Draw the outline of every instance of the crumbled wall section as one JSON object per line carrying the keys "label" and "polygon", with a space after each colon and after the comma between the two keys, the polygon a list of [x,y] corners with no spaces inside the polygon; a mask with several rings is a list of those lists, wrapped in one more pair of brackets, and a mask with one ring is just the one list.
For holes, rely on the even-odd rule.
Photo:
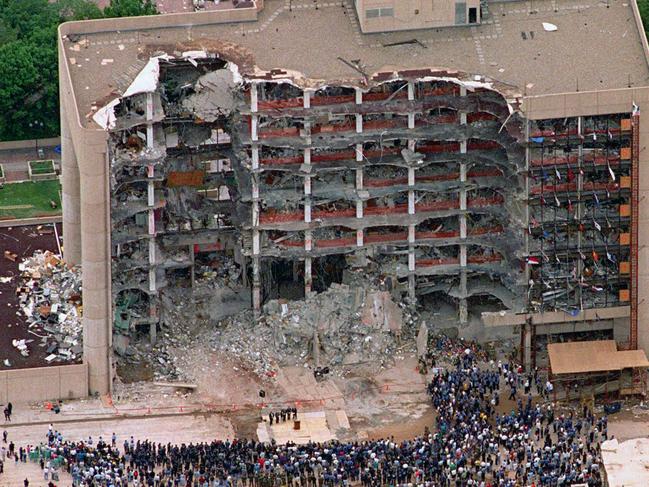
{"label": "crumbled wall section", "polygon": [[252,307],[258,310],[281,279],[302,280],[305,294],[325,287],[350,264],[370,263],[379,274],[390,280],[392,289],[414,299],[441,294],[456,303],[460,322],[468,321],[472,299],[486,297],[501,309],[522,310],[525,304],[524,242],[526,181],[522,123],[513,97],[509,100],[491,83],[459,73],[428,70],[381,73],[352,81],[322,83],[280,70],[262,73],[249,69],[242,75],[236,65],[201,51],[189,50],[176,57],[158,54],[123,96],[100,110],[94,119],[110,130],[113,289],[116,329],[126,334],[139,325],[149,325],[153,334],[162,314],[160,294],[195,280],[196,257],[204,247],[219,251],[231,246],[241,285],[252,290]]}

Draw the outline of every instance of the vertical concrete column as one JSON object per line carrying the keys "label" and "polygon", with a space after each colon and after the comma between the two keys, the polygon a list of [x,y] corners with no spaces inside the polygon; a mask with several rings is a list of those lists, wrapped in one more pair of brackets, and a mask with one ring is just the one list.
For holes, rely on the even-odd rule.
{"label": "vertical concrete column", "polygon": [[[252,300],[253,304],[253,308],[255,315],[259,314],[261,306],[261,293],[260,270],[260,260],[259,256],[253,256],[252,261],[253,277]],[[253,231],[253,241],[256,233],[258,239],[259,231]]]}
{"label": "vertical concrete column", "polygon": [[[464,242],[467,237],[467,221],[466,217],[467,205],[467,193],[466,189],[467,173],[467,165],[463,161],[460,165],[460,190],[459,199],[460,213],[459,217],[460,237],[462,243],[460,245],[460,289],[461,297],[459,303],[459,320],[462,325],[468,322],[468,304],[466,296],[467,294],[467,248]],[[460,150],[461,154],[467,154],[467,141],[461,141],[460,146]],[[460,112],[460,123],[466,126],[467,118],[465,112]],[[466,91],[464,88],[464,93],[466,96]]]}
{"label": "vertical concrete column", "polygon": [[[311,173],[311,148],[307,147],[304,151],[304,167],[303,171],[307,173],[304,179],[304,222],[310,225],[312,218],[311,192],[312,194],[310,171]],[[306,297],[312,290],[312,261],[311,257],[305,257],[304,268],[304,288]],[[307,253],[312,251],[312,232],[308,228],[305,232],[304,248]],[[310,133],[310,124],[306,123],[306,128]],[[305,106],[306,104],[308,90],[305,94]]]}
{"label": "vertical concrete column", "polygon": [[[305,297],[312,291],[312,257],[305,257],[304,266],[304,281]],[[312,230],[306,230],[304,244],[305,252],[311,252],[313,247],[312,236]]]}
{"label": "vertical concrete column", "polygon": [[[415,290],[416,284],[415,231],[415,225],[411,223],[408,227],[408,268],[409,272],[408,279],[408,297],[414,300],[416,296]],[[415,194],[414,190],[415,182],[415,172],[413,167],[408,167],[408,211],[409,215],[414,215],[416,211],[415,204]],[[415,85],[413,80],[409,80],[407,88],[408,100],[412,102],[415,98]],[[408,129],[415,129],[415,113],[408,113]],[[414,152],[416,145],[416,141],[411,138],[408,142],[408,149]]]}
{"label": "vertical concrete column", "polygon": [[154,141],[153,118],[153,93],[146,93],[146,118],[147,122],[146,133],[146,140],[147,148],[152,149],[154,146]]}
{"label": "vertical concrete column", "polygon": [[[153,180],[155,169],[151,163],[147,167],[147,176],[149,180],[147,184],[147,203],[149,208],[148,212],[149,222],[153,225],[154,235],[149,237],[148,247],[149,259],[149,292],[156,293],[157,289],[155,259],[156,259],[155,244],[155,218],[154,214],[155,196],[155,189]],[[157,340],[157,320],[153,319],[157,315],[155,301],[151,295],[149,302],[149,340],[153,346]],[[153,112],[152,93],[147,94],[147,120],[152,120],[153,116]],[[147,126],[147,141],[153,142],[153,126],[150,121]]]}
{"label": "vertical concrete column", "polygon": [[76,265],[81,263],[81,226],[80,203],[80,178],[76,155],[63,105],[61,105],[61,142],[62,150],[61,157],[62,179],[63,237],[63,258],[69,265]]}
{"label": "vertical concrete column", "polygon": [[254,142],[258,141],[258,115],[254,114],[251,117],[251,140]]}
{"label": "vertical concrete column", "polygon": [[359,143],[360,144],[356,144],[356,150],[355,148],[356,158],[356,162],[362,163],[364,158],[364,154],[363,145]]}
{"label": "vertical concrete column", "polygon": [[[461,324],[464,324],[468,322],[468,305],[466,297],[461,297],[459,305],[459,319]],[[467,292],[467,272],[463,269],[460,275],[460,292],[462,296],[466,296]]]}
{"label": "vertical concrete column", "polygon": [[251,178],[252,192],[251,224],[252,230],[252,269],[253,273],[252,280],[252,298],[253,310],[257,316],[261,307],[261,290],[260,267],[260,241],[259,218],[259,185],[258,181],[259,159],[259,147],[252,147],[251,160],[252,169],[253,173]]}
{"label": "vertical concrete column", "polygon": [[250,96],[251,108],[251,112],[254,113],[258,112],[258,85],[255,81],[250,84]]}
{"label": "vertical concrete column", "polygon": [[[464,242],[467,236],[467,222],[466,218],[467,206],[466,176],[467,172],[467,167],[465,161],[460,164],[460,190],[459,199],[460,213],[459,218],[460,236],[461,242],[459,250],[460,270],[460,291],[461,297],[459,301],[459,318],[460,324],[464,324],[468,322],[467,282],[467,248]],[[467,123],[467,113],[462,110],[459,114],[460,119],[459,124],[465,126]],[[467,154],[467,141],[463,139],[460,143],[460,150],[461,154]],[[465,86],[460,86],[460,96],[464,97],[468,94]]]}
{"label": "vertical concrete column", "polygon": [[[357,193],[363,190],[364,186],[364,171],[362,167],[358,167],[355,172],[356,180],[356,187]],[[364,230],[365,229],[361,228],[356,231],[356,243],[357,247],[363,247],[364,243]],[[362,199],[356,199],[356,215],[357,219],[362,219],[364,210],[363,203]]]}
{"label": "vertical concrete column", "polygon": [[188,246],[188,250],[190,258],[191,267],[190,268],[190,277],[191,287],[194,288],[195,284],[195,259],[194,244],[189,244]]}
{"label": "vertical concrete column", "polygon": [[81,182],[80,200],[81,206],[82,281],[83,297],[83,357],[89,371],[89,393],[107,394],[112,388],[111,368],[112,314],[110,228],[109,163],[107,153],[107,133],[99,131],[84,130],[79,128],[77,134],[73,136],[78,157]]}
{"label": "vertical concrete column", "polygon": [[415,193],[414,189],[415,183],[415,171],[413,167],[408,167],[408,184],[409,188],[408,193],[408,215],[415,215]]}
{"label": "vertical concrete column", "polygon": [[148,248],[149,256],[149,291],[153,293],[156,292],[157,284],[156,285],[155,250],[155,217],[153,208],[155,204],[155,189],[153,179],[155,170],[153,165],[149,164],[147,167],[147,176],[149,180],[147,183],[147,204],[149,208],[148,212],[149,230],[149,243]]}
{"label": "vertical concrete column", "polygon": [[305,296],[312,292],[312,257],[305,257]]}
{"label": "vertical concrete column", "polygon": [[356,132],[358,133],[362,133],[363,131],[363,118],[362,114],[357,114],[355,115],[356,125]]}
{"label": "vertical concrete column", "polygon": [[156,292],[156,277],[155,260],[156,256],[155,251],[155,238],[149,238],[148,246],[149,258],[149,292]]}
{"label": "vertical concrete column", "polygon": [[[408,225],[408,294],[410,299],[415,299],[415,293],[416,279],[415,275],[416,269],[416,259],[415,250],[416,246],[415,233],[416,226],[413,222]],[[408,167],[408,215],[415,215],[416,211],[415,202],[415,195],[414,188],[416,180],[415,175],[415,169],[412,167]]]}
{"label": "vertical concrete column", "polygon": [[416,240],[416,225],[411,223],[408,227],[409,260],[408,263],[409,272],[408,281],[408,294],[410,299],[414,300],[416,297],[416,263],[414,251]]}
{"label": "vertical concrete column", "polygon": [[[257,317],[261,308],[261,264],[260,260],[261,250],[261,237],[259,229],[259,183],[257,177],[257,171],[259,171],[259,148],[255,144],[252,148],[252,168],[253,172],[252,179],[252,309]],[[250,84],[250,112],[254,114],[259,111],[259,85],[254,82]]]}
{"label": "vertical concrete column", "polygon": [[[150,343],[154,346],[157,340],[157,324],[155,321],[151,321],[149,324]],[[154,306],[152,302],[151,302],[149,307]]]}
{"label": "vertical concrete column", "polygon": [[[357,192],[363,189],[363,181],[364,173],[362,167],[358,167],[356,170],[356,186]],[[356,201],[356,219],[362,219],[364,210],[363,205],[363,201],[357,198]],[[363,148],[362,144],[356,144],[356,161],[360,163],[363,161]],[[357,236],[357,242],[358,240],[358,234]]]}
{"label": "vertical concrete column", "polygon": [[532,367],[532,340],[534,331],[533,326],[531,322],[531,318],[528,318],[522,326],[521,325],[523,336],[523,366],[526,371],[531,371]]}
{"label": "vertical concrete column", "polygon": [[362,104],[363,98],[363,92],[361,89],[361,88],[356,87],[355,90],[355,102],[357,105]]}
{"label": "vertical concrete column", "polygon": [[303,93],[303,107],[309,109],[307,108],[311,108],[311,99],[312,91],[309,89],[305,89]]}

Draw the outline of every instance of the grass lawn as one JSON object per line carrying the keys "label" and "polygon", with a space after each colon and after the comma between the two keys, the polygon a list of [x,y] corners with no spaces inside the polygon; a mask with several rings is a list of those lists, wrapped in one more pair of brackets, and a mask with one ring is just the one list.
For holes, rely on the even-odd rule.
{"label": "grass lawn", "polygon": [[52,160],[45,160],[41,161],[28,161],[31,168],[32,174],[47,174],[55,172],[54,165]]}
{"label": "grass lawn", "polygon": [[[61,213],[60,186],[58,179],[53,180],[4,184],[0,190],[0,219],[17,218],[25,218],[56,215]],[[53,209],[50,204],[50,201],[54,201],[58,207]]]}

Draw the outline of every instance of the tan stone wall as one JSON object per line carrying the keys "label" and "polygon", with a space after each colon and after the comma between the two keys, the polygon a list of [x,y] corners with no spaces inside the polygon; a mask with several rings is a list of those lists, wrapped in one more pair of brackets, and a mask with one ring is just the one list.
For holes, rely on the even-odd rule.
{"label": "tan stone wall", "polygon": [[10,141],[0,142],[0,150],[10,150],[19,149],[34,148],[38,145],[40,147],[50,147],[58,145],[61,143],[59,137],[55,137],[53,138],[46,138],[35,140],[35,139],[15,141]]}
{"label": "tan stone wall", "polygon": [[112,386],[112,361],[111,340],[112,336],[110,224],[109,211],[109,164],[107,156],[107,131],[83,128],[78,113],[68,65],[65,61],[62,43],[59,39],[59,66],[62,133],[64,149],[73,148],[63,156],[63,206],[64,218],[70,237],[67,241],[64,232],[64,244],[75,246],[74,250],[65,250],[66,254],[78,258],[79,247],[82,268],[83,302],[84,307],[83,324],[84,341],[83,358],[88,370],[87,392],[104,394],[110,391]]}
{"label": "tan stone wall", "polygon": [[[456,0],[356,0],[357,12],[362,31],[368,33],[430,28],[455,25],[455,8]],[[367,9],[385,8],[386,7],[394,8],[394,16],[390,17],[366,18]],[[480,22],[480,0],[466,0],[466,18],[468,23],[469,8],[477,8],[477,21]]]}
{"label": "tan stone wall", "polygon": [[86,364],[79,364],[38,368],[0,371],[0,403],[6,403],[10,401],[38,401],[62,399],[68,399],[86,397],[88,392],[88,369]]}

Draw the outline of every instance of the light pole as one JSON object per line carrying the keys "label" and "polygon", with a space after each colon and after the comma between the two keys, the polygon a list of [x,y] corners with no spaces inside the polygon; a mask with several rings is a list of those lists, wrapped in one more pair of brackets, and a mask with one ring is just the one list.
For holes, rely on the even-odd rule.
{"label": "light pole", "polygon": [[36,152],[38,157],[41,157],[40,156],[38,148],[38,137],[39,133],[44,127],[44,123],[41,121],[36,120],[34,121],[29,123],[30,131],[33,130],[34,132],[34,136],[36,144]]}

